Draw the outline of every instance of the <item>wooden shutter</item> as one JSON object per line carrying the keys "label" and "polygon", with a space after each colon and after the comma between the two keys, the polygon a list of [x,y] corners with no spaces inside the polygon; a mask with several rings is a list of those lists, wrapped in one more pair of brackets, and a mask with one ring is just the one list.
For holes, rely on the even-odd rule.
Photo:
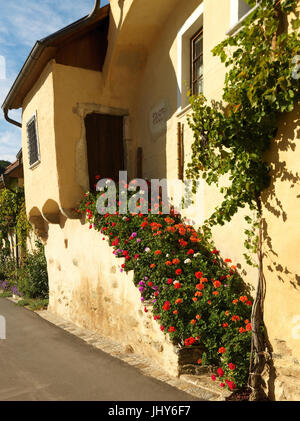
{"label": "wooden shutter", "polygon": [[93,113],[86,116],[85,120],[88,162],[90,186],[91,191],[95,189],[96,180],[96,176],[100,176],[100,178],[112,178],[116,183],[119,179],[119,171],[124,170],[124,156],[123,133],[123,117]]}
{"label": "wooden shutter", "polygon": [[35,163],[39,162],[39,155],[38,138],[37,131],[36,116],[35,116],[31,118],[27,124],[28,147],[29,159],[29,163],[31,167]]}

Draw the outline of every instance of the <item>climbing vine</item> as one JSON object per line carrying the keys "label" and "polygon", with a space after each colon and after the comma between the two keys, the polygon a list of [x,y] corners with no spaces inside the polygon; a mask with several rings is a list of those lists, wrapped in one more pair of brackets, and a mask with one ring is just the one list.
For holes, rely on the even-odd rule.
{"label": "climbing vine", "polygon": [[[241,29],[233,36],[227,38],[213,49],[213,55],[218,56],[228,69],[226,76],[222,102],[209,103],[203,95],[191,98],[193,114],[189,119],[189,124],[194,133],[194,142],[192,146],[192,159],[188,166],[187,176],[194,181],[194,191],[198,180],[201,176],[209,185],[216,184],[223,195],[223,201],[204,224],[206,231],[217,225],[222,225],[231,220],[240,208],[248,207],[251,213],[245,218],[250,227],[246,231],[247,239],[245,243],[246,249],[258,253],[259,276],[256,301],[253,307],[252,319],[253,335],[252,347],[256,354],[254,366],[249,370],[253,372],[252,384],[257,391],[259,385],[257,379],[263,368],[263,362],[261,358],[264,348],[260,329],[263,311],[264,283],[262,260],[262,217],[261,192],[270,186],[270,165],[265,158],[265,152],[269,149],[278,129],[278,118],[280,114],[293,111],[295,104],[299,99],[299,78],[295,73],[295,57],[299,54],[300,48],[299,33],[300,21],[296,17],[297,0],[261,0],[258,6],[244,21]],[[227,175],[228,184],[220,186],[224,179]],[[249,6],[255,6],[256,1],[248,0]],[[245,252],[246,262],[251,263],[250,257]],[[288,32],[288,22],[290,22],[292,30]]]}
{"label": "climbing vine", "polygon": [[26,242],[30,229],[30,224],[26,216],[25,203],[24,190],[21,188],[17,188],[16,190],[4,189],[0,192],[0,248],[8,253],[11,247],[10,240],[14,234],[17,239],[16,245],[22,246],[25,250],[26,246]]}

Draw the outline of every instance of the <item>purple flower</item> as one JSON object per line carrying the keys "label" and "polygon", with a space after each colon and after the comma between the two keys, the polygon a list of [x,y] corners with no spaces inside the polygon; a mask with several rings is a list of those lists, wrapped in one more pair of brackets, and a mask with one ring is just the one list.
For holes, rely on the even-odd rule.
{"label": "purple flower", "polygon": [[145,300],[145,298],[143,297],[141,297],[141,302],[144,302]]}
{"label": "purple flower", "polygon": [[151,302],[154,303],[158,300],[155,299]]}
{"label": "purple flower", "polygon": [[144,279],[147,281],[149,278],[146,276]]}
{"label": "purple flower", "polygon": [[137,235],[136,231],[135,233],[134,231],[131,235],[132,238],[135,238]]}
{"label": "purple flower", "polygon": [[139,239],[138,237],[136,241],[138,242],[136,243],[138,243],[142,242],[141,241],[140,237]]}
{"label": "purple flower", "polygon": [[139,285],[143,285],[141,286],[145,285],[145,282],[144,281],[140,281],[139,284]]}
{"label": "purple flower", "polygon": [[11,290],[14,295],[21,296],[21,295],[16,286],[13,286]]}
{"label": "purple flower", "polygon": [[1,285],[2,289],[5,290],[7,289],[8,283],[5,281],[3,281]]}
{"label": "purple flower", "polygon": [[139,290],[141,292],[143,292],[144,291],[144,287],[140,287]]}

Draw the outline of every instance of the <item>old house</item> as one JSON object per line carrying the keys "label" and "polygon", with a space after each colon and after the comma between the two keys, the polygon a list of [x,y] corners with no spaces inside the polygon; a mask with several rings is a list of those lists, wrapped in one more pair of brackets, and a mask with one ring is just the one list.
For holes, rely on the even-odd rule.
{"label": "old house", "polygon": [[23,187],[24,185],[23,159],[22,156],[22,148],[18,153],[16,157],[16,161],[11,164],[5,168],[5,170],[1,176],[0,179],[0,189],[5,188]]}
{"label": "old house", "polygon": [[[237,29],[251,8],[242,0],[151,0],[111,0],[109,5],[99,8],[98,0],[90,15],[37,42],[2,105],[7,120],[22,127],[23,155],[27,215],[45,243],[50,285],[50,299],[49,310],[80,325],[131,345],[136,352],[150,356],[173,373],[177,373],[177,354],[151,317],[143,312],[138,293],[129,276],[119,272],[119,263],[97,233],[89,230],[73,212],[84,193],[93,187],[95,175],[115,178],[119,170],[127,169],[129,179],[138,176],[145,178],[178,178],[177,140],[179,123],[184,145],[183,167],[188,163],[193,136],[186,119],[190,109],[187,93],[189,89],[195,94],[203,92],[208,99],[221,100],[226,68],[211,53],[212,48]],[[283,171],[298,174],[298,159],[297,126],[300,106],[281,123],[279,134],[270,152],[272,167],[272,185],[266,194],[263,211],[268,233],[265,243],[265,266],[267,285],[265,308],[265,320],[273,354],[277,377],[271,381],[275,399],[299,399],[300,371],[300,265],[297,252],[300,246],[299,203],[300,188],[298,175],[296,180],[284,176]],[[223,256],[228,256],[239,265],[244,279],[255,287],[257,276],[256,269],[247,265],[243,256],[244,213],[240,212],[231,223],[214,231],[215,241]],[[220,199],[218,192],[201,181],[200,209],[190,210],[189,215],[199,225],[208,217]],[[8,116],[9,110],[23,108],[22,123],[13,122]],[[293,148],[283,146],[292,142]]]}

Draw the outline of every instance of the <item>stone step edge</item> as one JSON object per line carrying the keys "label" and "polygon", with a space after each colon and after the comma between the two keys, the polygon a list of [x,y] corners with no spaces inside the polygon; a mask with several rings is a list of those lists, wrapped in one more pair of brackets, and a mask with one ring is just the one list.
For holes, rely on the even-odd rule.
{"label": "stone step edge", "polygon": [[[232,392],[226,389],[222,389],[214,384],[210,378],[211,377],[204,374],[200,375],[186,374],[182,374],[179,378],[188,383],[190,383],[197,387],[204,389],[212,393],[218,394],[219,396],[218,400],[222,401],[224,400],[232,394]],[[211,384],[209,383],[212,382]]]}
{"label": "stone step edge", "polygon": [[209,387],[205,384],[200,384],[203,380],[202,376],[190,375],[183,374],[178,377],[171,376],[159,367],[149,359],[140,355],[126,351],[126,347],[110,338],[104,337],[96,333],[83,328],[56,315],[46,310],[39,310],[34,312],[50,323],[55,325],[75,336],[83,340],[92,346],[139,369],[142,374],[168,384],[195,397],[204,401],[224,401],[226,397],[231,393],[226,394],[224,390],[218,390],[213,387]]}

